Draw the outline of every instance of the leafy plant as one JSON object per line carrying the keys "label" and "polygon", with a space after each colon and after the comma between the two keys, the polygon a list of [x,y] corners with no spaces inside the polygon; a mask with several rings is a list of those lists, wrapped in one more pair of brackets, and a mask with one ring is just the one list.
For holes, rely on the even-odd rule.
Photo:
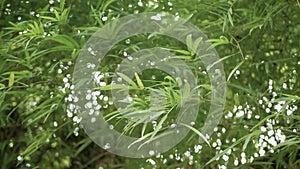
{"label": "leafy plant", "polygon": [[[188,0],[173,1],[153,0],[148,1],[102,0],[97,1],[83,0],[37,1],[1,0],[0,5],[0,127],[0,168],[160,168],[288,168],[295,169],[300,167],[299,155],[300,143],[299,103],[300,83],[298,74],[300,70],[299,43],[300,28],[299,17],[299,5],[298,1],[276,0],[238,1],[234,0],[218,1],[204,0],[200,1]],[[105,119],[117,130],[123,134],[138,137],[140,142],[146,139],[154,140],[166,129],[173,126],[178,112],[178,107],[184,94],[179,88],[184,79],[177,79],[164,72],[157,70],[145,70],[134,74],[133,79],[119,71],[118,75],[129,85],[111,84],[114,73],[119,64],[133,53],[147,48],[160,47],[173,53],[175,58],[182,60],[191,68],[198,81],[198,85],[195,89],[185,86],[186,91],[198,90],[200,94],[199,114],[194,124],[180,124],[191,130],[187,137],[171,150],[158,156],[145,159],[131,159],[114,155],[99,147],[89,139],[79,125],[80,119],[74,106],[76,100],[73,96],[72,72],[78,55],[90,36],[110,21],[134,13],[163,11],[178,16],[195,25],[208,36],[209,40],[219,53],[227,78],[226,106],[221,123],[214,129],[214,133],[208,138],[200,132],[209,111],[212,87],[205,68],[199,58],[195,56],[195,49],[202,43],[204,39],[195,39],[191,36],[187,37],[185,45],[173,39],[155,34],[144,34],[135,36],[120,42],[106,55],[97,71],[98,82],[93,92],[101,91],[103,95],[99,95],[98,104],[102,106]],[[127,105],[118,111],[111,103],[110,90],[128,90],[131,99],[122,101]],[[118,31],[119,27],[115,26],[110,31]],[[199,138],[205,139],[203,144],[199,144]]]}

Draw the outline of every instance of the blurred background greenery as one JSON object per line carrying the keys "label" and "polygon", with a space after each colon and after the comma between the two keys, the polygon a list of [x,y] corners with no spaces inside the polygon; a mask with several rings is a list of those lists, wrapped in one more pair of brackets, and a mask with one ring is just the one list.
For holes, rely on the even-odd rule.
{"label": "blurred background greenery", "polygon": [[[241,0],[139,0],[0,0],[0,50],[0,168],[149,168],[261,168],[296,169],[300,168],[300,115],[299,111],[300,91],[299,73],[300,69],[300,3],[296,0],[255,0],[251,1]],[[72,91],[72,72],[76,58],[88,39],[96,30],[112,20],[129,14],[145,12],[161,12],[163,11],[184,18],[201,29],[217,49],[222,61],[227,77],[227,102],[221,123],[214,129],[214,133],[208,140],[210,144],[198,144],[198,135],[192,131],[185,140],[171,150],[159,156],[146,159],[134,159],[117,156],[99,147],[91,141],[81,128],[70,98]],[[120,43],[112,50],[99,71],[103,73],[112,72],[118,62],[129,54],[142,48],[160,46],[181,50],[187,62],[193,62],[186,47],[167,38],[156,36],[140,35]],[[205,114],[209,107],[209,101],[202,103],[199,113]],[[204,84],[209,83],[204,69],[198,72]],[[201,89],[209,94],[210,87]],[[194,127],[201,130],[201,122]],[[147,78],[147,74],[140,78]],[[108,107],[107,112],[112,112]]]}

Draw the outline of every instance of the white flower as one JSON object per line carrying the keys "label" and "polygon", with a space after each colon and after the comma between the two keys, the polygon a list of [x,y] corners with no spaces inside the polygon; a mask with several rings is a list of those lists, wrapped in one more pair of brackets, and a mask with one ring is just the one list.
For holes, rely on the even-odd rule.
{"label": "white flower", "polygon": [[230,158],[226,155],[222,155],[224,156],[222,157],[224,161],[228,161],[229,159]]}
{"label": "white flower", "polygon": [[282,87],[285,89],[287,89],[287,84],[285,83],[283,83]]}
{"label": "white flower", "polygon": [[290,116],[293,112],[292,110],[288,109],[286,113],[288,115],[286,116]]}
{"label": "white flower", "polygon": [[244,157],[242,157],[241,162],[243,164],[247,163],[246,162],[246,158]]}
{"label": "white flower", "polygon": [[18,161],[22,161],[23,159],[23,157],[19,155],[17,158]]}
{"label": "white flower", "polygon": [[274,136],[272,136],[268,141],[271,145],[276,146],[277,144],[277,143]]}
{"label": "white flower", "polygon": [[236,166],[240,163],[239,162],[237,157],[234,161],[234,165]]}
{"label": "white flower", "polygon": [[103,100],[106,101],[108,101],[108,97],[106,96],[104,96]]}
{"label": "white flower", "polygon": [[152,150],[150,150],[149,153],[150,156],[152,156],[156,153]]}
{"label": "white flower", "polygon": [[145,161],[151,164],[151,165],[155,165],[157,163],[152,159],[148,159]]}
{"label": "white flower", "polygon": [[222,165],[218,167],[220,168],[218,169],[226,169],[228,168],[224,165]]}
{"label": "white flower", "polygon": [[105,22],[106,20],[107,22],[107,18],[108,17],[104,16],[100,19]]}
{"label": "white flower", "polygon": [[87,94],[86,96],[86,100],[90,100],[92,96],[90,95],[92,94]]}
{"label": "white flower", "polygon": [[183,154],[188,157],[191,155],[190,151],[187,151]]}
{"label": "white flower", "polygon": [[232,151],[232,149],[230,149],[225,153],[228,155],[230,155]]}
{"label": "white flower", "polygon": [[96,120],[96,118],[94,117],[91,118],[91,123],[94,123]]}
{"label": "white flower", "polygon": [[269,137],[270,136],[274,135],[274,130],[269,130],[268,133]]}
{"label": "white flower", "polygon": [[233,116],[232,112],[229,111],[227,115],[229,117],[233,117]]}
{"label": "white flower", "polygon": [[68,78],[64,77],[66,78],[63,78],[63,82],[66,83],[68,82]]}
{"label": "white flower", "polygon": [[106,82],[100,82],[100,85],[101,87],[106,86]]}
{"label": "white flower", "polygon": [[244,116],[244,111],[243,110],[239,110],[236,114],[236,118],[240,118],[240,117]]}
{"label": "white flower", "polygon": [[138,6],[142,7],[143,5],[143,4],[140,0],[138,3]]}
{"label": "white flower", "polygon": [[202,148],[202,146],[200,145],[195,145],[194,148],[195,153],[198,153]]}
{"label": "white flower", "polygon": [[262,156],[264,156],[265,155],[265,151],[262,147],[259,151],[259,155]]}

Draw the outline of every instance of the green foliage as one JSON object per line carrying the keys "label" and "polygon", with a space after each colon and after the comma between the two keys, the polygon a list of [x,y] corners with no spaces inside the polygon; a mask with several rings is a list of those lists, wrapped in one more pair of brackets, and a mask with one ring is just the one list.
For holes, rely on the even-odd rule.
{"label": "green foliage", "polygon": [[[300,69],[300,40],[299,2],[288,0],[259,0],[253,1],[239,0],[200,0],[158,1],[96,0],[73,0],[47,1],[31,0],[27,1],[11,0],[1,0],[0,5],[0,141],[0,168],[143,168],[225,168],[288,168],[295,169],[300,168],[300,115],[299,111],[300,85],[299,75]],[[101,100],[99,104],[106,107],[111,99],[109,93],[111,89],[130,89],[130,94],[140,96],[128,102],[127,107],[119,111],[110,105],[104,111],[104,117],[120,132],[127,135],[140,137],[139,142],[147,138],[156,139],[162,131],[172,126],[178,112],[177,107],[182,98],[179,88],[182,79],[177,80],[158,70],[146,70],[135,75],[132,79],[121,73],[117,74],[128,83],[128,86],[110,84],[112,75],[120,62],[128,55],[145,48],[160,47],[167,49],[190,66],[200,68],[192,70],[199,80],[197,90],[201,93],[199,115],[194,124],[182,124],[192,130],[180,144],[160,156],[147,159],[133,159],[116,156],[99,147],[89,139],[80,126],[78,117],[72,106],[72,72],[76,58],[90,36],[99,28],[116,18],[139,12],[161,12],[161,10],[184,18],[201,29],[205,33],[220,55],[227,77],[227,100],[222,122],[214,129],[214,133],[209,139],[200,132],[210,107],[211,88],[207,72],[194,52],[203,39],[197,39],[193,41],[192,37],[187,37],[187,46],[166,37],[154,34],[137,35],[118,43],[105,58],[100,66],[101,81],[108,85],[94,87],[95,91],[99,91],[108,96],[107,101]],[[152,105],[160,102],[167,103],[153,110],[146,110]],[[152,114],[155,119],[155,124],[150,120],[143,114]],[[126,123],[126,118],[134,118],[130,123]],[[199,138],[204,139],[204,143],[199,145]],[[118,31],[117,25],[110,31]],[[154,101],[149,98],[151,94],[155,96]],[[186,86],[185,92],[193,90]]]}

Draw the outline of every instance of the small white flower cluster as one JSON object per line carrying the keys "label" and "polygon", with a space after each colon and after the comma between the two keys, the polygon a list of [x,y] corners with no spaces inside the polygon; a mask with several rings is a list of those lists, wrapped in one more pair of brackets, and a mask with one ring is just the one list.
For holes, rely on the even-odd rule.
{"label": "small white flower cluster", "polygon": [[[49,0],[49,4],[52,5],[53,5],[55,1],[53,0]],[[51,6],[49,10],[50,12],[54,12],[54,7]],[[58,4],[60,1],[61,0],[57,0]]]}
{"label": "small white flower cluster", "polygon": [[202,146],[200,145],[195,145],[194,147],[194,151],[195,153],[199,153],[200,155],[202,148]]}
{"label": "small white flower cluster", "polygon": [[240,119],[238,118],[243,118],[245,115],[247,119],[251,119],[252,117],[253,111],[257,109],[256,108],[251,106],[246,102],[245,107],[244,107],[241,105],[238,106],[234,105],[232,112],[230,111],[223,117],[226,119],[233,118]]}
{"label": "small white flower cluster", "polygon": [[[143,2],[140,0],[137,4],[138,6],[143,7],[145,5],[147,7],[151,7],[155,9],[159,7],[159,2],[156,0],[151,1]],[[129,6],[130,8],[134,6],[132,4],[131,3]]]}
{"label": "small white flower cluster", "polygon": [[[108,96],[103,95],[99,92],[101,91],[94,91],[88,90],[86,94],[86,99],[87,101],[85,105],[85,108],[90,110],[88,112],[91,117],[91,121],[93,124],[96,120],[96,116],[99,116],[100,112],[100,109],[104,109],[108,108],[108,106],[113,104],[113,102],[109,100]],[[102,104],[100,104],[99,105],[98,100],[102,101]]]}
{"label": "small white flower cluster", "polygon": [[[24,159],[20,154],[18,157],[17,155],[17,160],[19,161],[23,161]],[[31,164],[30,163],[26,163],[25,166],[29,168],[31,167]],[[26,157],[25,158],[25,160],[28,160]]]}
{"label": "small white flower cluster", "polygon": [[[260,127],[263,133],[258,136],[257,139],[253,138],[252,142],[257,151],[253,153],[246,155],[246,152],[242,152],[240,157],[236,157],[236,155],[232,158],[234,166],[238,166],[239,164],[252,163],[255,158],[263,156],[267,153],[274,153],[274,147],[281,143],[285,142],[286,136],[279,127],[274,127],[280,123],[278,119],[271,118],[266,120],[265,126]],[[276,114],[280,113],[284,110],[286,110],[286,115],[289,116],[299,108],[295,105],[289,105],[287,101],[276,101],[277,93],[273,91],[273,81],[269,79],[269,84],[268,89],[271,94],[271,99],[269,99],[265,96],[260,100],[258,102],[262,109],[264,109],[267,114],[271,113],[271,112]],[[233,123],[236,124],[236,120],[247,117],[247,119],[251,119],[253,115],[253,117],[258,120],[261,118],[259,114],[254,115],[256,108],[246,103],[245,106],[239,105],[234,105],[233,110],[225,114],[225,119],[234,119]],[[234,148],[227,151],[222,157],[215,159],[220,161],[220,158],[224,160],[224,164],[219,163],[219,168],[227,168],[228,161],[230,160],[231,151],[235,152],[237,150]],[[222,152],[221,147],[222,144],[221,139],[217,138],[212,144],[212,147],[219,151],[215,152],[218,154]],[[216,127],[214,131],[217,135],[219,137],[226,132],[226,128],[222,129],[225,132],[217,131],[220,130]],[[244,127],[247,131],[248,126],[244,124]],[[227,139],[225,143],[230,143]],[[237,141],[234,138],[233,142]],[[251,141],[248,146],[251,146]],[[289,102],[293,103],[294,101]],[[289,121],[286,122],[289,123]]]}
{"label": "small white flower cluster", "polygon": [[[73,122],[74,125],[77,125],[81,120],[82,119],[77,116],[76,117],[77,112],[77,108],[75,104],[75,103],[79,101],[79,98],[75,96],[75,92],[74,90],[75,86],[73,85],[71,81],[72,79],[71,74],[66,74],[64,78],[63,76],[62,82],[63,80],[63,85],[58,87],[58,88],[63,94],[67,94],[64,99],[65,103],[67,104],[67,108],[66,110],[67,114],[66,114],[68,118],[72,118]],[[70,61],[66,64],[68,65],[64,65],[61,61],[57,72],[59,74],[63,74],[64,71],[68,71],[70,67],[73,63]],[[75,136],[78,136],[79,127],[77,126],[76,126],[73,132]],[[58,124],[54,122],[53,126],[57,126]],[[53,92],[50,93],[53,95]]]}
{"label": "small white flower cluster", "polygon": [[95,71],[94,73],[93,71],[93,75],[94,79],[93,79],[96,84],[97,85],[102,86],[100,87],[106,86],[106,82],[102,80],[105,78],[103,77],[109,77],[109,73],[102,73],[99,71]]}
{"label": "small white flower cluster", "polygon": [[[162,10],[169,11],[167,10],[172,11],[173,9],[173,3],[170,1],[166,2],[168,3],[166,5],[165,2],[161,1],[160,3],[158,0],[150,0],[145,2],[141,0],[140,0],[136,3],[138,4],[129,4],[128,6],[129,8],[133,8],[136,9],[138,7],[144,7],[144,6],[149,8],[158,9],[156,8],[161,7]],[[134,13],[139,13],[139,11],[137,10],[135,10]]]}
{"label": "small white flower cluster", "polygon": [[268,119],[267,122],[267,127],[263,126],[260,128],[262,132],[267,133],[265,134],[261,134],[258,141],[253,140],[254,144],[255,142],[255,147],[259,150],[259,154],[254,154],[255,157],[262,156],[264,156],[266,151],[264,150],[267,150],[272,153],[274,153],[273,147],[277,146],[278,143],[281,143],[285,141],[286,137],[282,132],[281,129],[273,129],[273,124],[274,126],[275,122],[273,119]]}
{"label": "small white flower cluster", "polygon": [[239,79],[238,78],[241,73],[240,70],[236,70],[234,74],[235,79]]}
{"label": "small white flower cluster", "polygon": [[[67,104],[67,116],[68,118],[72,118],[73,122],[76,126],[73,132],[75,136],[78,136],[79,127],[77,125],[82,121],[81,117],[77,116],[77,112],[79,108],[80,107],[77,107],[75,103],[79,101],[79,98],[75,95],[74,86],[71,82],[71,75],[67,74],[63,79],[64,86],[59,86],[59,90],[64,93],[68,93],[69,94],[65,97],[65,101]],[[109,100],[108,96],[103,95],[100,91],[97,91],[87,90],[85,94],[86,103],[84,108],[88,109],[88,114],[91,115],[91,121],[92,123],[96,122],[96,118],[100,113],[100,109],[104,109],[108,108],[108,106],[113,104],[113,102]],[[102,86],[106,86],[106,84],[103,80],[103,78],[109,76],[109,74],[107,73],[102,73],[98,71],[94,71],[96,72],[93,72],[93,82],[97,85]],[[61,64],[59,69],[58,70],[58,74],[62,74],[62,70],[66,70],[73,64],[70,62],[68,62],[68,66],[63,66],[65,65]]]}
{"label": "small white flower cluster", "polygon": [[[158,154],[154,157],[156,157],[156,160],[160,160],[163,164],[165,164],[170,160],[175,160],[181,162],[187,160],[189,165],[193,165],[193,164],[197,163],[197,160],[195,160],[194,155],[199,154],[200,154],[202,149],[202,145],[194,145],[194,147],[192,148],[187,148],[187,150],[181,154],[181,152],[180,154],[176,148],[173,153],[169,154],[169,156],[168,157],[164,157],[164,155]],[[151,159],[152,158],[148,159],[145,161],[149,163],[155,168],[156,163],[153,158]]]}
{"label": "small white flower cluster", "polygon": [[[11,5],[12,4],[7,3],[9,4],[6,4],[6,9],[5,7],[4,14],[6,15],[10,15],[12,10],[10,9]],[[23,1],[20,2],[23,3]]]}
{"label": "small white flower cluster", "polygon": [[[65,65],[61,62],[60,61],[59,68],[57,71],[58,74],[62,74],[63,72],[64,71],[69,70],[70,66],[73,64],[70,60],[68,63],[67,61],[67,65]],[[54,61],[56,61],[55,59]]]}
{"label": "small white flower cluster", "polygon": [[[286,115],[289,116],[293,114],[298,108],[298,106],[294,104],[292,104],[296,102],[297,101],[293,99],[289,102],[283,100],[281,101],[275,102],[276,96],[277,98],[277,93],[273,92],[272,93],[272,98],[270,100],[266,97],[265,96],[261,99],[258,101],[262,108],[265,109],[266,113],[273,113],[277,114],[282,112],[282,111],[286,110]],[[288,120],[287,123],[289,123]]]}
{"label": "small white flower cluster", "polygon": [[194,161],[193,162],[194,158],[194,156],[190,153],[192,152],[190,148],[189,147],[187,151],[185,151],[184,155],[187,159],[188,157],[188,163],[189,165],[193,165]]}

